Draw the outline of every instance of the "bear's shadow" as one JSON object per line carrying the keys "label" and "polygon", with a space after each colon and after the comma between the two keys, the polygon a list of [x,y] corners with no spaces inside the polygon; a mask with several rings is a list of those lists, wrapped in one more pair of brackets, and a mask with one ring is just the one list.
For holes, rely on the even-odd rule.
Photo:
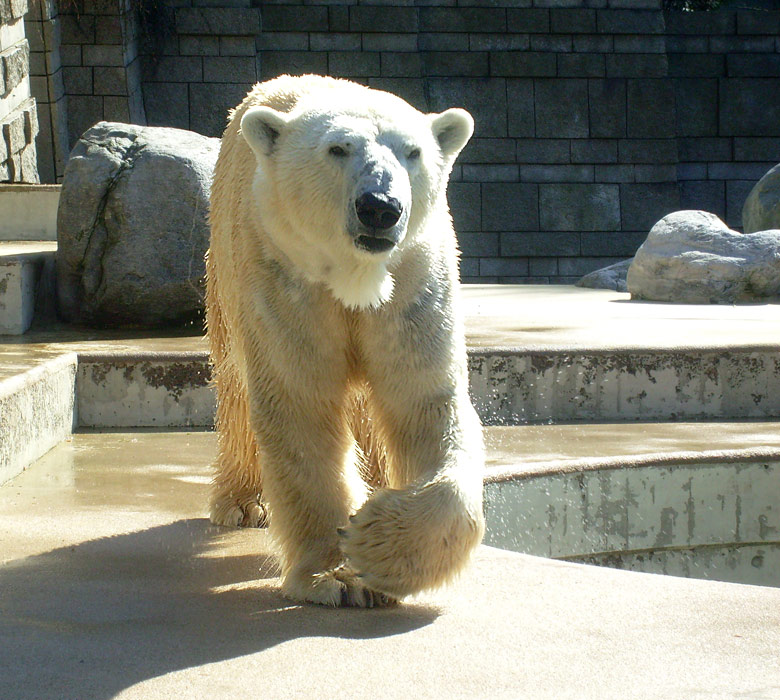
{"label": "bear's shadow", "polygon": [[265,563],[258,555],[220,556],[215,547],[225,532],[202,519],[186,519],[124,535],[96,539],[7,563],[0,567],[0,697],[18,700],[68,698],[104,700],[145,680],[180,670],[253,654],[300,637],[333,637],[360,640],[400,634],[431,624],[440,612],[431,606],[408,604],[382,610],[336,610],[310,605],[297,605],[282,597],[275,585],[257,580],[277,575],[274,563]]}

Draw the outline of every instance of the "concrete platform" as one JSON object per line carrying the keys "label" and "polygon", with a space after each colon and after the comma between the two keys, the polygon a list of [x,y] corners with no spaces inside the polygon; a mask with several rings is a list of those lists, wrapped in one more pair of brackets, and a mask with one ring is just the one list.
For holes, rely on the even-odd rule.
{"label": "concrete platform", "polygon": [[264,532],[215,528],[203,518],[209,462],[214,452],[214,433],[77,434],[0,489],[0,698],[17,700],[223,698],[250,695],[265,698],[547,698],[718,699],[745,697],[768,700],[780,697],[780,589],[663,577],[558,562],[481,547],[472,568],[447,590],[423,595],[391,610],[335,610],[293,604],[279,596],[274,561]]}
{"label": "concrete platform", "polygon": [[692,305],[634,301],[627,293],[581,288],[565,285],[463,285],[463,293],[469,347],[477,351],[486,349],[570,352],[574,351],[675,350],[713,350],[739,347],[756,349],[780,347],[780,304],[728,305]]}
{"label": "concrete platform", "polygon": [[[727,305],[685,305],[632,301],[626,293],[581,288],[565,285],[462,285],[462,294],[469,348],[476,352],[486,349],[565,352],[575,350],[677,349],[780,348],[780,304]],[[57,325],[34,329],[22,338],[0,337],[0,361],[7,352],[25,348],[32,352],[47,348],[64,347],[77,351],[118,349],[143,351],[158,347],[162,350],[205,350],[198,328],[165,334],[142,332],[130,330],[106,331]],[[179,336],[194,336],[188,342]]]}

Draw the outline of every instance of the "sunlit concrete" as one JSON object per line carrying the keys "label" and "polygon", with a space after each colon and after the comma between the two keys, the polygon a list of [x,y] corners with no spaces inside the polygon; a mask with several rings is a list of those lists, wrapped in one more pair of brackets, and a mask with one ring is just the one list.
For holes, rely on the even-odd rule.
{"label": "sunlit concrete", "polygon": [[723,461],[735,458],[754,460],[780,459],[780,419],[761,421],[671,422],[638,422],[575,424],[551,424],[491,427],[484,430],[488,450],[487,479],[496,482],[511,478],[599,469],[615,469],[631,464],[682,464],[700,460]]}
{"label": "sunlit concrete", "polygon": [[[683,306],[631,302],[626,294],[569,287],[505,286],[467,286],[463,288],[467,327],[471,395],[485,425],[506,425],[545,421],[571,421],[763,419],[780,416],[780,306]],[[208,384],[207,348],[199,326],[161,333],[138,330],[97,330],[56,324],[37,328],[20,337],[0,336],[0,385],[71,352],[78,358],[75,416],[81,426],[110,427],[211,425],[215,398]],[[45,409],[31,418],[39,422],[48,420]]]}
{"label": "sunlit concrete", "polygon": [[447,590],[423,595],[391,610],[334,610],[294,604],[279,596],[274,562],[265,532],[211,527],[204,518],[209,466],[215,447],[214,433],[77,434],[0,489],[0,697],[18,700],[67,698],[92,699],[232,698],[245,695],[267,698],[577,698],[765,698],[780,696],[780,589],[690,580],[610,570],[481,548],[472,569]]}
{"label": "sunlit concrete", "polygon": [[627,293],[581,288],[565,285],[464,285],[462,289],[470,348],[479,348],[569,351],[573,350],[672,349],[721,349],[736,346],[756,348],[780,346],[780,304],[706,305],[688,305],[633,301]]}
{"label": "sunlit concrete", "polygon": [[44,363],[40,363],[0,380],[0,484],[10,479],[62,440],[68,437],[77,424],[75,401],[77,359],[75,353],[60,353]]}

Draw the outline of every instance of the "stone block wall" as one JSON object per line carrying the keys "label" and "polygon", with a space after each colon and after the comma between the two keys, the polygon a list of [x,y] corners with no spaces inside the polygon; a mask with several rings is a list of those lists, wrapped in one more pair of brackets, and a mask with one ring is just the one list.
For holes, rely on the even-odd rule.
{"label": "stone block wall", "polygon": [[703,209],[715,213],[733,227],[742,228],[741,211],[745,199],[757,180],[769,169],[780,162],[780,11],[763,11],[731,10],[706,15],[674,13],[666,17],[669,73],[675,89],[679,159],[678,174],[682,207]]}
{"label": "stone block wall", "polygon": [[30,46],[30,88],[37,104],[39,131],[36,141],[39,174],[42,181],[52,183],[59,181],[63,173],[68,154],[67,109],[67,98],[65,94],[61,61],[58,9],[55,0],[31,0],[30,10],[25,17],[25,32]]}
{"label": "stone block wall", "polygon": [[25,34],[23,18],[28,9],[27,0],[0,0],[0,182],[38,183],[38,175],[35,140],[38,129],[38,124],[35,100],[30,93],[30,50]]}
{"label": "stone block wall", "polygon": [[779,12],[762,10],[725,10],[713,13],[663,13],[660,0],[265,0],[160,0],[151,4],[160,14],[153,22],[166,30],[140,50],[137,17],[125,0],[71,0],[82,4],[77,15],[60,12],[60,50],[70,143],[97,120],[106,118],[184,128],[219,137],[225,125],[228,110],[240,101],[254,82],[284,73],[314,72],[344,77],[399,94],[424,111],[438,111],[458,104],[476,116],[476,134],[457,163],[449,193],[463,254],[461,269],[466,282],[569,282],[591,270],[631,256],[659,217],[680,207],[709,209],[738,227],[742,202],[750,187],[780,156],[780,102],[775,98],[780,77]]}
{"label": "stone block wall", "polygon": [[262,41],[260,9],[249,7],[249,0],[225,0],[216,8],[212,0],[194,0],[193,6],[173,7],[168,19],[173,23],[174,30],[157,54],[148,62],[144,82],[144,98],[148,123],[189,129],[211,136],[220,136],[226,125],[227,111],[240,102],[254,83],[260,78],[257,44]]}
{"label": "stone block wall", "polygon": [[137,12],[128,0],[74,0],[77,4],[60,3],[60,50],[63,78],[68,100],[67,109],[68,151],[84,131],[99,121],[105,120],[141,124],[146,123],[142,92],[141,71],[142,60],[139,51],[139,28]]}

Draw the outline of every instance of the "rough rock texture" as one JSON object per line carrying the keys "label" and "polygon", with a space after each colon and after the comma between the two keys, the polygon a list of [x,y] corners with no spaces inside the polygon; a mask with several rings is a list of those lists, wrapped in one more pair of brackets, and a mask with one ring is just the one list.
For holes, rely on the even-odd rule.
{"label": "rough rock texture", "polygon": [[628,290],[635,299],[688,303],[727,303],[764,301],[777,298],[780,293],[780,229],[747,234],[741,234],[730,229],[714,214],[701,211],[678,211],[664,217],[652,228],[646,240],[639,249],[629,269],[627,279]]}
{"label": "rough rock texture", "polygon": [[776,229],[780,229],[780,163],[768,171],[753,188],[746,199],[743,207],[742,216],[743,228],[746,233]]}
{"label": "rough rock texture", "polygon": [[73,149],[64,176],[58,214],[57,290],[60,315],[66,320],[90,325],[139,326],[151,327],[185,322],[198,316],[203,307],[204,256],[209,238],[207,216],[210,185],[220,141],[183,130],[102,122],[87,130]]}
{"label": "rough rock texture", "polygon": [[607,289],[622,292],[627,292],[626,276],[632,259],[628,259],[600,269],[592,272],[584,276],[577,282],[575,286],[586,288],[601,289]]}

